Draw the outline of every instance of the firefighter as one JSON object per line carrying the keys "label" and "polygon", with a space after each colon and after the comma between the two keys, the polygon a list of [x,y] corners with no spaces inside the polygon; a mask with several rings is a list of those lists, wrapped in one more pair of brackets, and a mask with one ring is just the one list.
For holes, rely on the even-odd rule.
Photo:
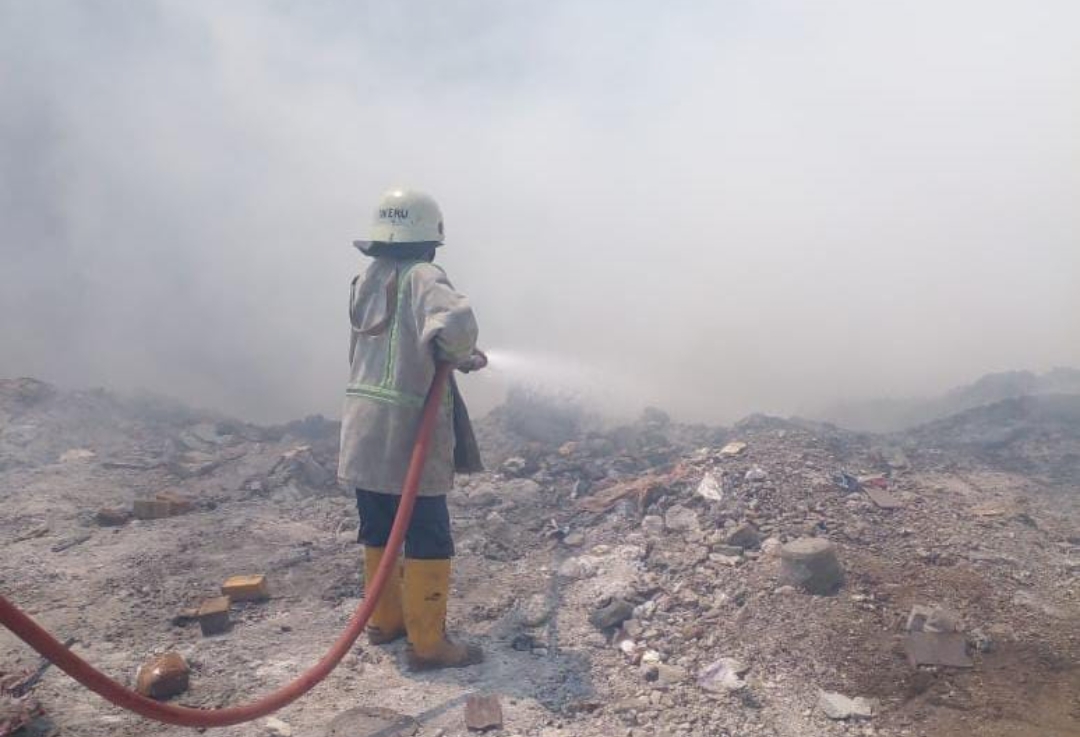
{"label": "firefighter", "polygon": [[[439,361],[450,361],[461,371],[481,370],[488,360],[477,348],[477,324],[468,299],[454,289],[441,268],[433,263],[437,248],[445,242],[441,210],[433,198],[421,192],[396,189],[385,193],[375,211],[369,239],[353,243],[372,260],[365,273],[353,279],[350,300],[350,372],[342,418],[339,476],[355,492],[360,520],[359,541],[363,544],[366,580],[371,582],[383,556],[397,508],[425,397]],[[447,501],[455,473],[481,470],[475,437],[454,380],[437,423],[397,575],[390,579],[366,630],[371,644],[380,645],[408,636],[407,662],[411,671],[466,666],[481,662],[483,655],[479,647],[452,642],[446,635],[445,624],[454,550]]]}

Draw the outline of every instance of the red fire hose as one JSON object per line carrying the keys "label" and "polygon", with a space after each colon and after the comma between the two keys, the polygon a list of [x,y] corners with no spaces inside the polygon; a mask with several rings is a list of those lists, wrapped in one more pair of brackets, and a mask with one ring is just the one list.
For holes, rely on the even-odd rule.
{"label": "red fire hose", "polygon": [[[316,664],[292,682],[250,704],[219,709],[198,709],[159,702],[136,693],[110,678],[73,653],[33,620],[5,598],[0,595],[0,623],[79,683],[116,705],[147,718],[170,724],[192,727],[222,727],[250,721],[267,715],[298,699],[325,678],[343,659],[364,629],[383,589],[397,565],[396,555],[385,555],[372,582],[366,582],[366,596],[350,619],[345,630]],[[426,399],[398,510],[387,545],[389,551],[399,551],[411,519],[422,473],[452,365],[440,363]]]}

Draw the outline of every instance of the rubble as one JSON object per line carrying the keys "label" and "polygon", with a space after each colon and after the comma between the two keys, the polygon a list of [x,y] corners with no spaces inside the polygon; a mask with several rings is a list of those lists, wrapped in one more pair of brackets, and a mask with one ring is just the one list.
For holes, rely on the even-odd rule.
{"label": "rubble", "polygon": [[821,691],[819,695],[818,704],[819,709],[830,719],[834,720],[861,719],[870,719],[874,713],[874,703],[870,700],[863,697],[851,698],[839,693],[833,692]]}
{"label": "rubble", "polygon": [[634,616],[634,605],[620,598],[616,598],[597,609],[589,616],[589,620],[597,629],[604,630],[610,629],[618,626],[627,620]]}
{"label": "rubble", "polygon": [[268,599],[270,595],[266,576],[261,574],[239,575],[229,577],[221,586],[221,595],[234,602],[253,601],[262,601]]}
{"label": "rubble", "polygon": [[133,514],[136,519],[143,520],[151,520],[162,519],[189,513],[194,510],[194,503],[189,499],[181,495],[170,492],[160,492],[152,498],[146,499],[136,499],[133,503]]}
{"label": "rubble", "polygon": [[749,666],[736,659],[728,657],[723,657],[706,666],[698,675],[698,683],[704,690],[716,693],[731,693],[746,688],[746,682],[742,678],[749,670]]}
{"label": "rubble", "polygon": [[[1080,612],[1074,561],[1080,558],[1080,522],[1071,488],[1053,480],[1068,475],[1069,439],[1061,419],[1045,419],[1055,457],[1043,459],[1032,439],[1002,446],[1045,476],[1004,470],[1003,453],[984,443],[962,445],[942,427],[882,438],[802,421],[754,416],[729,429],[684,425],[653,412],[632,423],[605,426],[580,413],[572,423],[530,427],[531,439],[514,433],[501,410],[477,423],[491,472],[460,478],[449,498],[457,545],[449,625],[491,653],[485,667],[418,682],[400,672],[400,649],[356,648],[332,677],[339,685],[315,691],[281,723],[221,729],[222,737],[255,733],[464,735],[461,708],[470,694],[499,692],[510,735],[728,735],[871,734],[883,736],[985,734],[1010,723],[1011,703],[1047,722],[1018,726],[1066,735],[1075,722],[1060,696],[1080,692],[1080,646],[1072,626]],[[60,392],[23,407],[0,430],[0,484],[11,490],[0,525],[4,593],[29,611],[76,626],[91,661],[107,670],[135,672],[137,654],[156,644],[188,656],[199,680],[183,702],[207,708],[256,698],[302,670],[337,635],[363,590],[353,499],[307,464],[333,469],[337,426],[327,421],[260,428],[188,410],[138,410],[105,394]],[[200,612],[182,610],[236,571],[258,571],[274,578],[274,597],[257,606],[233,605],[229,614],[243,632],[206,641],[192,626]],[[201,513],[102,531],[93,511],[116,509],[165,488],[188,499]],[[34,692],[58,727],[69,732],[101,705],[56,674]],[[806,539],[833,549],[821,590],[838,595],[808,597],[789,574]],[[871,724],[831,722],[818,691],[880,703]],[[394,706],[415,716],[342,710],[342,698],[362,703],[390,687]],[[101,733],[142,734],[139,721],[108,713]],[[976,412],[954,425],[970,437],[993,437]],[[0,632],[0,663],[18,662],[22,647]],[[98,457],[59,465],[55,460],[72,447],[91,449]],[[908,467],[890,468],[878,449],[903,448]],[[74,552],[52,553],[51,546],[92,533]],[[1027,436],[1036,438],[1035,421],[1009,414]],[[846,719],[866,719],[862,703]],[[738,451],[722,452],[737,437]]]}
{"label": "rubble", "polygon": [[132,513],[127,510],[121,509],[100,509],[95,514],[95,520],[98,525],[105,527],[118,527],[127,524],[132,518]]}
{"label": "rubble", "polygon": [[833,595],[844,583],[844,573],[836,554],[835,546],[830,542],[821,538],[800,538],[783,546],[780,553],[781,561],[780,580],[786,584],[798,587],[809,593],[819,595]]}
{"label": "rubble", "polygon": [[293,733],[292,726],[278,718],[272,716],[267,718],[264,724],[267,731],[271,737],[292,737]]}
{"label": "rubble", "polygon": [[226,595],[205,600],[198,609],[196,614],[203,636],[210,636],[227,632],[231,626],[229,615],[230,605],[230,598]]}
{"label": "rubble", "polygon": [[169,652],[149,660],[141,666],[138,672],[136,682],[136,690],[141,694],[148,697],[158,699],[165,699],[183,693],[188,689],[190,671],[186,660],[178,652]]}
{"label": "rubble", "polygon": [[483,696],[475,695],[467,698],[464,713],[464,717],[467,729],[471,731],[482,732],[495,729],[501,729],[503,725],[503,715],[499,697],[495,695],[489,695]]}

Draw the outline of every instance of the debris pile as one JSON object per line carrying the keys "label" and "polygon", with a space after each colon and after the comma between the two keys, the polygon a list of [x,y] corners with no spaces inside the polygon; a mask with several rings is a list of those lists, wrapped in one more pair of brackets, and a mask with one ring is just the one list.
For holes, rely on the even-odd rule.
{"label": "debris pile", "polygon": [[[364,734],[384,729],[451,737],[487,730],[532,737],[881,735],[1077,735],[1080,676],[1080,512],[1064,476],[1028,475],[970,445],[949,444],[943,429],[927,428],[889,437],[850,433],[832,426],[754,416],[728,429],[680,425],[654,409],[632,423],[607,427],[572,404],[523,393],[479,424],[490,472],[460,478],[451,500],[458,551],[449,626],[485,644],[487,664],[432,681],[414,680],[400,668],[405,646],[357,649],[321,689],[257,727],[267,734]],[[363,593],[353,498],[333,485],[337,426],[318,417],[275,428],[260,428],[168,405],[118,399],[102,392],[67,393],[26,381],[0,383],[0,488],[18,490],[5,498],[0,579],[6,595],[58,630],[79,632],[88,659],[123,679],[152,652],[173,652],[184,669],[141,668],[139,684],[160,699],[182,692],[184,704],[209,707],[249,700],[297,676],[338,635]],[[57,725],[78,724],[88,734],[149,734],[145,723],[110,712],[55,671],[41,680],[33,695]],[[0,632],[0,671],[26,670],[27,649]],[[1024,448],[1043,430],[1064,453],[1067,421],[1057,414],[1043,429],[1029,417]],[[250,726],[221,730],[224,737],[252,734]],[[978,412],[953,420],[966,426],[980,422]],[[158,515],[151,501],[185,513]],[[153,734],[183,733],[155,725]]]}

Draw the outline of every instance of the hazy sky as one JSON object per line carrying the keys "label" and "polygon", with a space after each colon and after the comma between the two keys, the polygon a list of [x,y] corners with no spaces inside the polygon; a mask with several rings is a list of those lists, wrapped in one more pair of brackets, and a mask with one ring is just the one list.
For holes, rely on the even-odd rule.
{"label": "hazy sky", "polygon": [[[567,356],[609,385],[628,409],[653,402],[687,418],[726,421],[749,411],[792,412],[843,397],[933,392],[992,370],[1080,364],[1080,8],[1076,0],[841,0],[690,2],[455,0],[440,2],[67,2],[7,0],[0,10],[0,375],[32,375],[71,385],[153,390],[262,421],[338,410],[346,374],[348,281],[363,264],[349,242],[363,234],[376,197],[390,184],[427,188],[445,208],[448,242],[440,256],[456,285],[474,298],[485,345],[544,357],[545,366]],[[482,406],[499,381],[472,378],[469,389]]]}

